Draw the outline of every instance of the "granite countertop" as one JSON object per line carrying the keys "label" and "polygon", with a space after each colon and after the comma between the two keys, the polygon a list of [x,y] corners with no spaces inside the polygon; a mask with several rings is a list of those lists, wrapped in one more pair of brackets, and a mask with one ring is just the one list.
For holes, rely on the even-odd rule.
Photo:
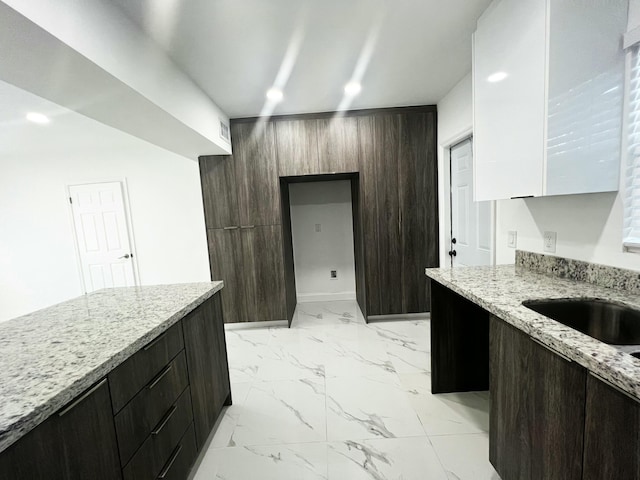
{"label": "granite countertop", "polygon": [[435,268],[426,270],[427,276],[473,302],[551,348],[581,365],[593,373],[640,400],[640,361],[622,350],[604,343],[524,307],[521,303],[526,300],[552,298],[597,298],[627,305],[640,310],[640,294],[579,281],[560,278],[530,271],[524,267],[512,265],[486,267]]}
{"label": "granite countertop", "polygon": [[154,338],[158,336],[223,287],[223,282],[199,283],[103,289],[0,324],[0,452],[6,448],[107,374]]}

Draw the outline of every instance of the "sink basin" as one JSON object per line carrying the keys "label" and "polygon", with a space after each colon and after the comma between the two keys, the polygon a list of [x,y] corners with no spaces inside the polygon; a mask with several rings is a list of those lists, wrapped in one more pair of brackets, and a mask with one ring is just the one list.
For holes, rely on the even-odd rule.
{"label": "sink basin", "polygon": [[640,311],[621,305],[597,299],[551,299],[549,300],[534,300],[522,302],[524,306],[550,318],[608,344],[615,345],[640,345]]}
{"label": "sink basin", "polygon": [[640,360],[640,352],[634,352],[630,354],[632,355],[632,356],[636,358],[639,358]]}

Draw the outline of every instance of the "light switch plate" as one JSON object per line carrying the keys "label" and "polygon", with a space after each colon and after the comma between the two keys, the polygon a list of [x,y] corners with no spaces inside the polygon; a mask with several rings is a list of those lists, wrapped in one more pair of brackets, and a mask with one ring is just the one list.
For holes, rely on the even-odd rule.
{"label": "light switch plate", "polygon": [[517,246],[517,231],[508,231],[508,237],[507,246],[510,248],[516,248]]}
{"label": "light switch plate", "polygon": [[544,234],[544,252],[553,253],[557,252],[556,251],[557,232],[553,232],[545,231]]}

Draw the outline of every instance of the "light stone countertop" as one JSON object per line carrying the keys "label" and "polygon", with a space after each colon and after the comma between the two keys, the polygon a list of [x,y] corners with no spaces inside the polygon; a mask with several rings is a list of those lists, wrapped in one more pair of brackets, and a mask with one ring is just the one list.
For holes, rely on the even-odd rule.
{"label": "light stone countertop", "polygon": [[162,333],[222,288],[223,282],[199,283],[104,289],[7,321],[0,323],[0,451],[5,449],[89,387],[102,378],[153,339]]}
{"label": "light stone countertop", "polygon": [[640,310],[640,295],[627,291],[599,286],[588,283],[533,272],[521,266],[504,265],[494,266],[425,269],[427,276],[452,290],[584,367],[588,370],[640,400],[640,361],[629,354],[535,312],[522,305],[525,300],[552,298],[596,298],[623,304]]}

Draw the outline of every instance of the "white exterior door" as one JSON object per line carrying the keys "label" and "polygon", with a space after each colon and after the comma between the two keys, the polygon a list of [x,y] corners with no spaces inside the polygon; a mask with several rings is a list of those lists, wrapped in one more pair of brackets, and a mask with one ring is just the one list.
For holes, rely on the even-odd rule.
{"label": "white exterior door", "polygon": [[472,140],[468,139],[451,148],[450,152],[451,168],[451,216],[452,236],[450,252],[452,260],[452,266],[468,266],[491,265],[491,232],[492,228],[491,205],[489,201],[473,202],[473,173]]}
{"label": "white exterior door", "polygon": [[126,214],[122,186],[120,182],[90,184],[69,186],[69,190],[76,237],[85,292],[90,292],[101,288],[131,286],[136,285],[133,264],[133,256]]}

